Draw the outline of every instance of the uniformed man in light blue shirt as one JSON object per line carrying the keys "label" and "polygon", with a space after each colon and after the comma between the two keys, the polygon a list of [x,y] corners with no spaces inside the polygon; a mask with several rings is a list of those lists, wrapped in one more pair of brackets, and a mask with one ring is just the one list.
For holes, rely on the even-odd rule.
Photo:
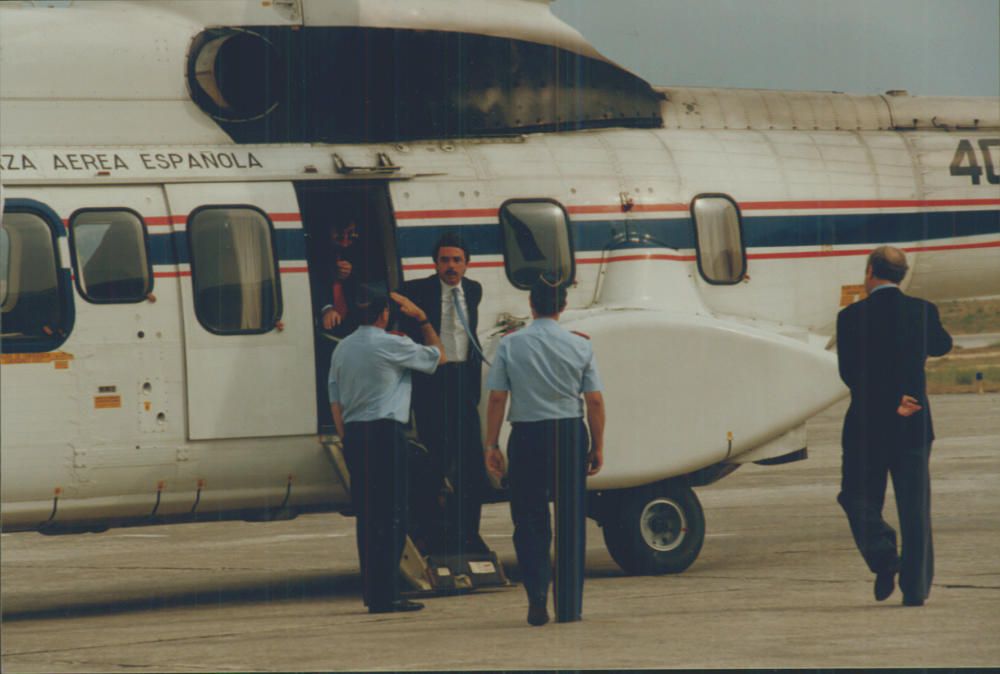
{"label": "uniformed man in light blue shirt", "polygon": [[[502,338],[488,377],[487,444],[485,458],[488,470],[498,478],[503,474],[504,460],[497,441],[508,397],[512,398],[509,417],[512,427],[508,447],[511,512],[515,528],[514,543],[529,602],[528,623],[536,627],[548,622],[547,599],[551,573],[549,550],[553,532],[547,503],[551,494],[555,494],[557,563],[553,593],[557,620],[564,623],[581,619],[585,534],[585,476],[598,473],[603,463],[604,401],[590,339],[563,329],[557,322],[566,305],[566,286],[544,275],[531,287],[530,300],[534,320],[529,326]],[[590,439],[583,423],[584,407],[590,429]]]}
{"label": "uniformed man in light blue shirt", "polygon": [[357,304],[362,324],[339,344],[332,357],[328,380],[329,397],[334,424],[344,443],[344,453],[351,479],[352,500],[357,519],[357,538],[365,601],[371,613],[419,610],[422,604],[401,599],[398,569],[406,534],[407,474],[407,444],[403,427],[409,416],[411,387],[410,369],[432,374],[446,359],[440,340],[423,311],[402,295],[391,293],[402,312],[420,323],[426,346],[417,344],[407,337],[390,334],[385,331],[389,319],[388,296],[364,290]]}

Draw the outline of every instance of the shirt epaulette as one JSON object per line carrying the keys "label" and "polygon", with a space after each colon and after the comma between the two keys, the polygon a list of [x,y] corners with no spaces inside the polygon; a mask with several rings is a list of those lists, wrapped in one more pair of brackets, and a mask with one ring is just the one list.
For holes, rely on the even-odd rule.
{"label": "shirt epaulette", "polygon": [[403,337],[404,337],[408,336],[404,332],[400,331],[390,331],[386,330],[387,334]]}
{"label": "shirt epaulette", "polygon": [[589,340],[592,338],[587,334],[579,331],[571,330],[570,332],[587,340]]}

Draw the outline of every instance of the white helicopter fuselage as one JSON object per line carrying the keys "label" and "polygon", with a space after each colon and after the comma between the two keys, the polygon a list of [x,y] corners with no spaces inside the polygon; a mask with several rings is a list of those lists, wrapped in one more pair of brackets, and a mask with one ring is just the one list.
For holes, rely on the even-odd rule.
{"label": "white helicopter fuselage", "polygon": [[[324,364],[318,362],[315,290],[318,236],[336,204],[352,202],[366,207],[388,285],[432,273],[431,246],[444,231],[459,232],[471,248],[470,276],[484,285],[478,333],[489,359],[503,333],[530,318],[519,269],[533,266],[518,226],[529,225],[546,262],[569,269],[574,279],[563,324],[592,338],[607,401],[606,466],[588,485],[594,493],[634,489],[672,479],[703,485],[744,462],[779,459],[807,447],[804,421],[848,393],[839,380],[832,341],[837,310],[861,296],[866,254],[884,242],[907,250],[911,269],[903,287],[933,301],[1000,293],[1000,116],[995,99],[933,99],[798,92],[660,88],[660,128],[604,128],[390,142],[235,143],[190,101],[181,78],[157,77],[185,59],[192,35],[214,22],[129,8],[146,37],[119,36],[143,57],[113,64],[149,93],[119,104],[127,112],[115,123],[112,87],[95,75],[111,63],[88,63],[90,81],[65,71],[61,83],[80,97],[46,91],[37,77],[4,85],[0,169],[6,212],[39,219],[49,226],[63,309],[60,326],[46,324],[35,340],[10,332],[27,254],[29,225],[7,233],[1,372],[3,530],[97,530],[109,526],[220,517],[259,517],[341,509],[350,501],[344,480],[320,440]],[[93,215],[138,218],[149,275],[146,286],[127,303],[88,300],[80,227]],[[250,246],[257,261],[236,263],[237,272],[209,271],[190,228],[198,219],[236,212],[260,223],[264,244],[233,235],[232,246]],[[250,329],[219,330],[197,281],[233,273],[257,277],[272,264],[273,305],[245,302],[238,318]],[[9,31],[41,24],[9,10],[0,23]],[[5,32],[4,81],[20,62],[15,48]],[[56,35],[76,35],[71,21],[47,26]],[[180,89],[158,97],[154,90],[160,80]]]}

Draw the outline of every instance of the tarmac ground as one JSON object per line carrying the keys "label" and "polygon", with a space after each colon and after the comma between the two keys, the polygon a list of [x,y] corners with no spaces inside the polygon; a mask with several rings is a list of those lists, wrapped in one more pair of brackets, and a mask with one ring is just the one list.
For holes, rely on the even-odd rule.
{"label": "tarmac ground", "polygon": [[1000,343],[1000,333],[976,333],[967,335],[953,335],[954,345],[966,348],[981,348]]}
{"label": "tarmac ground", "polygon": [[[36,534],[2,534],[2,611],[0,663],[3,672],[522,669],[804,667],[991,667],[1000,663],[1000,395],[952,395],[932,398],[937,436],[931,460],[936,576],[932,594],[924,608],[902,608],[898,591],[883,604],[872,600],[872,577],[852,543],[845,518],[835,500],[839,484],[839,434],[846,403],[837,404],[809,421],[810,459],[781,466],[745,466],[719,483],[697,490],[705,510],[708,533],[699,559],[683,574],[655,577],[625,577],[606,552],[600,530],[590,522],[583,622],[531,628],[525,622],[526,600],[521,586],[426,599],[423,612],[371,616],[362,608],[352,520],[337,514],[305,516],[291,522],[178,525],[49,538]],[[513,577],[518,577],[507,504],[485,507],[482,531]],[[885,516],[896,522],[890,487]]]}

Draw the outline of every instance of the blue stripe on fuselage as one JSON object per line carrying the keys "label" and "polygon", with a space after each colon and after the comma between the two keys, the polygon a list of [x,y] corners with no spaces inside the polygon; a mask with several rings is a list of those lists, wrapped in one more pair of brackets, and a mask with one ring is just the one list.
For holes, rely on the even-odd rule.
{"label": "blue stripe on fuselage", "polygon": [[[914,213],[800,214],[784,216],[743,216],[744,238],[748,248],[802,247],[828,245],[870,245],[917,241],[926,241],[1000,233],[1000,210],[916,212]],[[575,221],[571,224],[574,247],[577,252],[594,252],[602,250],[628,227],[630,240],[643,239],[649,244],[682,250],[695,248],[693,227],[690,217],[664,219]],[[456,224],[434,226],[403,226],[397,228],[398,252],[402,258],[430,258],[435,241],[445,231],[458,233],[465,241],[472,257],[502,254],[500,231],[498,224]],[[154,265],[188,264],[189,260],[186,232],[149,235],[150,257]],[[307,257],[304,232],[300,229],[275,229],[275,246],[279,260],[303,260]]]}
{"label": "blue stripe on fuselage", "polygon": [[747,247],[766,247],[876,244],[930,240],[1000,233],[1000,211],[957,211],[905,213],[832,214],[744,217],[744,232]]}
{"label": "blue stripe on fuselage", "polygon": [[[190,256],[187,235],[186,231],[158,234],[149,233],[149,253],[153,265],[165,265],[190,264]],[[306,260],[306,255],[304,229],[274,229],[274,245],[278,260]]]}
{"label": "blue stripe on fuselage", "polygon": [[[744,235],[747,248],[835,245],[856,245],[931,240],[1000,233],[1000,210],[984,211],[957,211],[906,213],[827,214],[779,216],[743,216]],[[645,239],[650,243],[680,250],[695,248],[693,222],[687,217],[665,219],[577,221],[572,223],[573,246],[578,253],[600,251],[629,226],[630,240]],[[499,226],[495,224],[473,225],[460,224],[431,227],[400,227],[397,236],[402,258],[431,256],[433,245],[443,231],[455,231],[461,235],[469,247],[471,255],[497,255],[502,252]]]}

